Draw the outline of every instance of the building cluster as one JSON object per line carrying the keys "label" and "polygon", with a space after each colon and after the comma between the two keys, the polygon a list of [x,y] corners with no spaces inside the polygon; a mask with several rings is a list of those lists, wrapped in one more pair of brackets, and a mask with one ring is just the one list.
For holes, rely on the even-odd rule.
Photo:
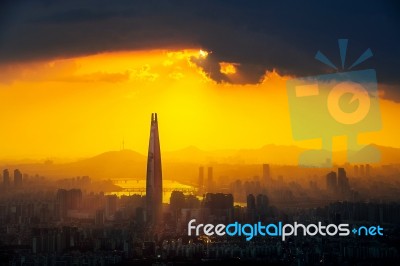
{"label": "building cluster", "polygon": [[326,185],[327,191],[333,194],[338,194],[344,196],[344,195],[348,195],[350,192],[349,180],[346,174],[346,172],[344,168],[338,168],[338,172],[337,173],[332,171],[326,175]]}
{"label": "building cluster", "polygon": [[370,164],[363,164],[359,165],[354,165],[354,176],[357,177],[370,177],[371,175],[372,168]]}
{"label": "building cluster", "polygon": [[8,169],[4,169],[3,172],[3,186],[6,188],[8,188],[12,186],[16,188],[18,188],[22,186],[23,180],[23,175],[19,169],[15,169],[13,172],[13,181],[12,183],[10,173]]}
{"label": "building cluster", "polygon": [[[349,262],[353,259],[366,260],[372,259],[390,261],[400,258],[398,252],[391,243],[396,243],[400,238],[396,232],[400,219],[400,205],[396,203],[335,202],[323,207],[311,208],[281,209],[271,205],[266,194],[248,195],[247,206],[235,206],[233,194],[215,193],[208,193],[201,199],[193,195],[186,195],[178,191],[172,193],[169,204],[164,204],[160,224],[164,225],[156,238],[152,235],[146,222],[145,207],[145,198],[138,195],[121,197],[99,194],[89,194],[72,189],[56,191],[50,198],[35,199],[37,195],[26,194],[26,200],[14,198],[0,203],[0,229],[2,236],[0,243],[0,252],[7,253],[6,259],[16,262],[23,256],[26,262],[39,264],[44,257],[48,261],[73,265],[73,262],[90,265],[98,263],[115,263],[139,260],[169,261],[222,260],[236,258],[245,261],[280,262],[308,265],[324,259],[333,259],[339,263]],[[306,223],[349,223],[353,225],[382,225],[385,229],[385,242],[376,237],[366,239],[331,237],[291,237],[284,242],[278,237],[257,237],[248,242],[242,237],[227,238],[223,237],[187,236],[187,223],[192,219],[197,219],[198,223],[229,223],[237,221],[242,223],[269,222],[277,222],[292,223],[297,220]],[[82,213],[89,207],[90,202],[96,209],[89,215],[77,215],[78,211]],[[66,217],[60,216],[66,208],[67,212]],[[298,252],[308,245],[307,252]],[[65,208],[59,205],[65,203]]]}
{"label": "building cluster", "polygon": [[216,187],[216,183],[213,177],[213,167],[207,167],[207,179],[205,179],[204,174],[204,167],[202,166],[200,167],[199,168],[198,187],[198,189],[199,193],[203,193],[207,191],[209,192],[213,192],[214,191]]}
{"label": "building cluster", "polygon": [[[397,243],[399,244],[400,204],[396,203],[373,201],[355,201],[353,186],[363,187],[364,183],[350,182],[344,167],[320,177],[326,182],[325,190],[315,176],[310,179],[308,190],[298,183],[279,176],[272,178],[270,165],[262,164],[262,175],[250,179],[232,181],[227,188],[224,182],[216,182],[212,165],[207,167],[207,178],[204,167],[199,168],[198,193],[187,195],[180,191],[173,191],[168,204],[163,203],[161,159],[157,114],[152,114],[146,176],[146,195],[117,196],[85,191],[92,184],[88,176],[61,180],[56,189],[48,187],[43,180],[40,188],[23,190],[23,175],[18,169],[14,170],[14,186],[11,185],[10,174],[6,168],[3,172],[3,193],[0,197],[0,260],[5,265],[71,265],[154,264],[173,262],[181,263],[194,262],[213,263],[242,261],[246,264],[257,262],[283,265],[351,264],[355,262],[393,264],[400,258]],[[189,236],[187,230],[188,222],[193,219],[198,223],[225,224],[236,222],[243,223],[292,223],[299,220],[303,223],[348,223],[354,225],[379,225],[385,228],[385,235],[363,239],[352,235],[346,238],[337,236],[327,237],[290,236],[285,242],[279,237],[256,236],[250,241],[246,241],[245,236]],[[369,165],[354,166],[354,175],[358,177],[368,176],[372,173]],[[379,183],[373,183],[379,191]]]}

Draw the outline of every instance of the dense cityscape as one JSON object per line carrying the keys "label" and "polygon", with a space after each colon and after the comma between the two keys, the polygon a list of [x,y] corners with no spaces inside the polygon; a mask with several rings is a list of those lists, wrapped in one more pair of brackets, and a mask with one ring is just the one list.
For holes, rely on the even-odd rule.
{"label": "dense cityscape", "polygon": [[[369,164],[347,165],[324,169],[298,169],[307,173],[309,177],[301,182],[294,176],[275,176],[274,171],[285,167],[266,164],[258,165],[260,175],[244,177],[236,180],[229,177],[215,177],[214,173],[218,166],[199,166],[197,183],[190,192],[181,188],[172,189],[169,199],[165,199],[166,190],[163,186],[157,116],[153,113],[152,118],[147,168],[146,195],[133,193],[129,195],[101,191],[101,188],[123,186],[124,181],[116,182],[104,179],[103,186],[97,188],[90,176],[83,176],[57,180],[30,173],[23,173],[18,169],[3,169],[0,202],[0,265],[94,265],[169,264],[173,263],[212,264],[220,261],[236,263],[268,263],[274,265],[311,265],[358,264],[396,264],[399,258],[400,225],[399,182],[399,165],[373,167]],[[199,223],[225,224],[234,223],[292,223],[297,221],[306,224],[314,223],[333,224],[347,223],[353,226],[363,225],[380,226],[384,228],[383,235],[351,235],[347,237],[335,236],[291,236],[284,241],[280,237],[256,236],[248,242],[245,236],[193,236],[188,234],[188,222],[194,219]]]}

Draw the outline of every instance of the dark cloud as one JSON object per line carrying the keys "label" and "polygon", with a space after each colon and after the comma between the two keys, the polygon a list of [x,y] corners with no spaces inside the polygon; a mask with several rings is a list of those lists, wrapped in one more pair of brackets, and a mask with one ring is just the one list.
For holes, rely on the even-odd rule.
{"label": "dark cloud", "polygon": [[[372,49],[374,57],[361,65],[358,69],[373,68],[377,70],[379,81],[396,91],[389,91],[385,94],[395,100],[400,101],[397,91],[400,77],[397,73],[400,51],[398,47],[400,35],[399,5],[394,1],[310,1],[304,2],[280,1],[150,1],[76,1],[15,1],[0,8],[0,63],[90,54],[113,50],[167,48],[202,48],[213,52],[207,62],[196,62],[218,82],[257,83],[266,70],[276,69],[280,73],[301,76],[318,74],[333,71],[313,58],[317,50],[322,50],[335,64],[340,65],[340,61],[337,38],[349,38],[347,65],[355,61],[359,55],[368,48]],[[238,69],[243,79],[236,81],[220,73],[218,61],[239,63]]]}
{"label": "dark cloud", "polygon": [[91,21],[96,21],[108,19],[113,17],[113,14],[106,11],[93,11],[88,9],[82,8],[78,8],[47,15],[42,17],[34,18],[29,21],[31,23],[45,23],[43,24],[49,23],[53,24],[70,23],[79,23]]}
{"label": "dark cloud", "polygon": [[248,63],[242,64],[231,62],[235,67],[236,70],[239,75],[232,75],[221,73],[220,62],[225,62],[219,57],[214,56],[214,53],[210,53],[206,59],[199,57],[192,57],[191,61],[203,69],[204,72],[212,79],[219,83],[226,82],[226,83],[243,84],[253,84],[260,83],[267,70],[271,70],[265,65]]}

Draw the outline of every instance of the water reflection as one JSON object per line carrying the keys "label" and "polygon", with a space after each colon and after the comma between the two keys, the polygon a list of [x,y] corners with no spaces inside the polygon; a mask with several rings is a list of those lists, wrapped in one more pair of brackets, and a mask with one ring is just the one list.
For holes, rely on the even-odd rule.
{"label": "water reflection", "polygon": [[[116,195],[119,197],[123,195],[128,196],[136,194],[143,195],[145,195],[146,181],[147,180],[131,180],[133,179],[127,180],[121,180],[123,179],[119,180],[114,184],[125,189],[140,189],[140,193],[139,191],[135,192],[129,191],[121,191],[109,192],[105,194],[107,195]],[[183,184],[179,182],[171,180],[163,180],[163,189],[168,191],[163,191],[163,203],[169,203],[170,197],[173,190],[175,189],[179,190],[180,189],[186,189],[190,190],[195,189],[195,187],[188,185]]]}

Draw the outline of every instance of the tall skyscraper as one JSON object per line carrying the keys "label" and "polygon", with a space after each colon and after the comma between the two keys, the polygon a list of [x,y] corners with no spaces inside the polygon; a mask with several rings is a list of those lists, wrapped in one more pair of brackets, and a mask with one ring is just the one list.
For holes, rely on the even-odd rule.
{"label": "tall skyscraper", "polygon": [[358,177],[359,175],[359,169],[358,165],[354,165],[354,177]]}
{"label": "tall skyscraper", "polygon": [[248,196],[247,194],[247,208],[246,217],[249,222],[254,222],[256,219],[256,200],[253,194],[249,194]]}
{"label": "tall skyscraper", "polygon": [[267,196],[263,194],[258,194],[256,198],[256,208],[257,208],[259,212],[266,212],[266,211],[268,207],[269,201]]}
{"label": "tall skyscraper", "polygon": [[328,173],[326,177],[326,180],[327,190],[331,192],[332,193],[336,193],[337,187],[337,176],[336,172],[335,172],[331,171],[333,172]]}
{"label": "tall skyscraper", "polygon": [[79,210],[81,206],[82,202],[82,193],[81,189],[70,189],[67,194],[67,203],[68,209],[73,210]]}
{"label": "tall skyscraper", "polygon": [[199,179],[198,177],[199,185],[198,183],[199,187],[199,192],[201,193],[203,192],[204,182],[204,167],[200,166],[202,167],[199,167]]}
{"label": "tall skyscraper", "polygon": [[57,193],[56,200],[58,207],[58,218],[61,220],[65,219],[67,217],[68,207],[68,194],[67,190],[63,189],[58,189]]}
{"label": "tall skyscraper", "polygon": [[107,219],[111,219],[109,218],[114,215],[117,210],[117,196],[115,195],[107,195],[106,198],[105,211],[105,215]]}
{"label": "tall skyscraper", "polygon": [[79,189],[72,189],[68,190],[64,189],[58,189],[56,197],[56,200],[58,208],[58,218],[61,220],[66,219],[68,215],[68,211],[73,210],[78,210],[81,208],[82,202],[82,191]]}
{"label": "tall skyscraper", "polygon": [[269,182],[270,180],[270,168],[269,164],[263,164],[263,177],[264,181]]}
{"label": "tall skyscraper", "polygon": [[8,169],[4,169],[3,172],[3,184],[6,188],[7,187],[10,185],[10,177]]}
{"label": "tall skyscraper", "polygon": [[366,164],[365,169],[365,173],[366,177],[370,177],[371,175],[371,166],[368,164]]}
{"label": "tall skyscraper", "polygon": [[364,177],[365,176],[364,165],[360,165],[359,172],[360,177]]}
{"label": "tall skyscraper", "polygon": [[151,123],[149,144],[147,165],[146,188],[146,220],[150,225],[154,225],[161,221],[162,209],[162,175],[161,160],[160,147],[158,127],[157,114],[153,113],[151,116]]}
{"label": "tall skyscraper", "polygon": [[270,168],[269,164],[263,164],[262,182],[265,183],[265,184],[267,188],[271,188],[271,183]]}
{"label": "tall skyscraper", "polygon": [[346,172],[344,168],[338,168],[338,176],[337,183],[338,191],[343,194],[348,192],[350,190],[349,187],[349,182],[347,177]]}
{"label": "tall skyscraper", "polygon": [[14,172],[14,183],[15,187],[20,187],[22,184],[22,174],[19,169],[15,169]]}

